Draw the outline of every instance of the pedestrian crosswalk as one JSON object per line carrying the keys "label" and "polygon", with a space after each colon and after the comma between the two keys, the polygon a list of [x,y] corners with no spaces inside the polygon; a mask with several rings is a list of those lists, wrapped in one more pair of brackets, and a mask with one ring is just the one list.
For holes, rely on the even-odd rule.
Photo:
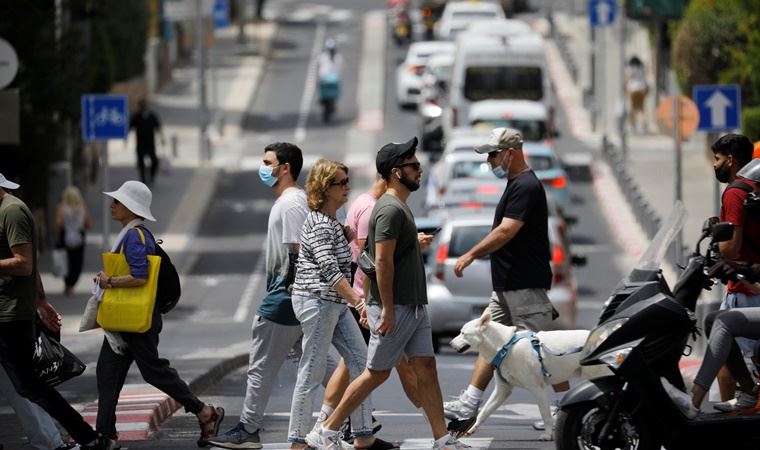
{"label": "pedestrian crosswalk", "polygon": [[269,11],[265,10],[264,17],[276,17],[279,22],[283,23],[305,23],[319,21],[325,21],[329,23],[341,23],[349,20],[354,17],[354,11],[347,9],[335,7],[328,5],[313,3],[300,3],[295,4],[288,2],[284,2],[280,5],[273,5],[273,10]]}
{"label": "pedestrian crosswalk", "polygon": [[[401,442],[400,450],[407,450],[430,449],[433,443],[432,439],[420,438],[422,439],[406,439]],[[460,440],[470,446],[475,450],[480,449],[489,449],[494,438],[464,438]],[[290,448],[290,444],[286,442],[281,443],[264,443],[262,448],[266,450],[284,450]],[[209,447],[215,449],[216,447]]]}

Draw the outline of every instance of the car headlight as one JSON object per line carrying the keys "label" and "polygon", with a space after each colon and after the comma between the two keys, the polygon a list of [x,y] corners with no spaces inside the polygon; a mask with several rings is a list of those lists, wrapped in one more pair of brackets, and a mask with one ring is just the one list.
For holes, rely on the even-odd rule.
{"label": "car headlight", "polygon": [[630,319],[627,318],[623,318],[609,321],[593,330],[587,339],[583,351],[585,355],[588,355],[601,345],[612,333],[618,329]]}
{"label": "car headlight", "polygon": [[609,366],[614,369],[618,369],[629,355],[633,349],[633,347],[626,347],[628,348],[619,349],[612,351],[601,356],[599,359],[601,361]]}

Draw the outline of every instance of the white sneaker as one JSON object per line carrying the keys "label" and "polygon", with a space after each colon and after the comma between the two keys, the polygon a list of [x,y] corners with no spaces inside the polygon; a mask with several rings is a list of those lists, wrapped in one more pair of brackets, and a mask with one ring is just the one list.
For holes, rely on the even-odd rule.
{"label": "white sneaker", "polygon": [[462,391],[457,399],[452,401],[444,402],[443,406],[445,418],[452,420],[455,419],[460,420],[464,420],[476,417],[481,402],[479,401],[474,404],[471,403],[466,391]]}
{"label": "white sneaker", "polygon": [[328,436],[324,436],[319,432],[312,431],[306,435],[306,441],[309,446],[319,450],[343,450],[343,446],[338,434]]}
{"label": "white sneaker", "polygon": [[434,442],[432,449],[435,450],[454,450],[468,448],[472,447],[468,445],[451,436],[448,440],[444,446],[440,446],[437,442]]}
{"label": "white sneaker", "polygon": [[738,391],[737,397],[728,401],[715,403],[713,406],[716,410],[724,412],[732,412],[755,407],[757,403],[757,398],[755,394],[748,394],[742,391]]}
{"label": "white sneaker", "polygon": [[661,382],[666,392],[670,397],[679,409],[688,419],[695,419],[699,413],[699,409],[694,406],[690,395],[678,389],[674,386],[665,378],[661,376]]}

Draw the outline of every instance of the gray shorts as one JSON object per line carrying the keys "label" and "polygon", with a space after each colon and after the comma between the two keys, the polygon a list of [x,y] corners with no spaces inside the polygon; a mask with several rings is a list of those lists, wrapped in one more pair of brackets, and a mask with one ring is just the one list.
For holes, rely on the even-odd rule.
{"label": "gray shorts", "polygon": [[371,332],[368,348],[367,368],[378,371],[389,370],[396,366],[404,353],[407,358],[422,357],[434,357],[431,326],[425,305],[394,305],[395,319],[395,325],[390,334],[386,336],[381,335],[375,331],[382,309],[381,305],[367,305],[367,317]]}
{"label": "gray shorts", "polygon": [[545,289],[533,288],[535,289],[525,289],[493,292],[487,309],[493,320],[502,324],[532,331],[540,331],[546,329],[553,319],[552,314],[553,308]]}

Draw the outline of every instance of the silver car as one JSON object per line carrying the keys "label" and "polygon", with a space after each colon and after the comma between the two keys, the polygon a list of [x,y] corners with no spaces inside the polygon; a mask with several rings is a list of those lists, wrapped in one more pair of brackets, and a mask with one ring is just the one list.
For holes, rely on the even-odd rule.
{"label": "silver car", "polygon": [[[432,245],[428,262],[428,310],[432,328],[434,348],[438,352],[441,338],[455,336],[465,322],[480,316],[488,304],[492,289],[490,266],[490,259],[486,257],[476,260],[466,269],[462,278],[455,277],[453,269],[457,259],[485,237],[491,231],[493,220],[493,206],[484,206],[479,209],[469,205],[465,208],[447,209],[438,212],[448,217]],[[556,327],[575,328],[577,290],[572,268],[572,259],[565,235],[565,225],[555,208],[550,207],[549,236],[553,277],[552,287],[548,293],[550,300],[560,314]]]}

